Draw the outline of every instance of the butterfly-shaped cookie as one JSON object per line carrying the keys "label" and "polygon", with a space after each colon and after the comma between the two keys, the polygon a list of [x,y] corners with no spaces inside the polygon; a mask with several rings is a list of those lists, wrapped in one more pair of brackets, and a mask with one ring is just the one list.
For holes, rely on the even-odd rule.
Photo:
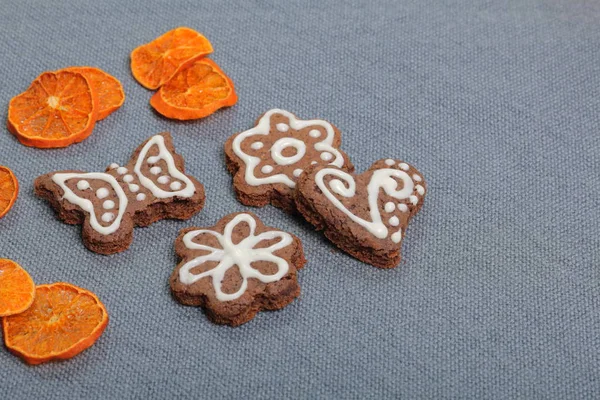
{"label": "butterfly-shaped cookie", "polygon": [[35,181],[35,192],[38,196],[47,200],[56,210],[60,219],[67,224],[83,224],[82,233],[84,244],[92,251],[103,254],[112,254],[127,249],[133,240],[133,226],[146,226],[159,220],[168,218],[187,219],[203,208],[205,197],[203,185],[194,178],[184,173],[184,159],[175,152],[170,134],[165,132],[151,137],[136,149],[128,163],[123,166],[111,164],[105,172],[86,172],[73,170],[52,172],[39,177]]}
{"label": "butterfly-shaped cookie", "polygon": [[307,220],[319,230],[324,230],[325,235],[340,248],[360,260],[380,268],[394,268],[401,260],[400,249],[409,221],[420,210],[427,189],[422,175],[413,167],[401,160],[385,159],[376,162],[365,172],[359,175],[349,173],[333,166],[316,167],[303,174],[298,181],[296,196],[297,207]]}
{"label": "butterfly-shaped cookie", "polygon": [[226,163],[229,170],[234,176],[233,185],[239,200],[246,205],[262,207],[270,203],[292,213],[295,209],[293,194],[297,179],[304,170],[314,165],[333,165],[352,172],[353,167],[347,155],[340,150],[341,136],[339,130],[330,123],[323,120],[301,120],[291,113],[280,109],[271,109],[260,117],[252,129],[233,135],[225,144]]}
{"label": "butterfly-shaped cookie", "polygon": [[248,321],[260,310],[273,310],[283,308],[299,295],[300,287],[297,281],[297,270],[301,269],[306,262],[300,240],[295,235],[265,226],[253,213],[236,213],[225,216],[215,226],[207,228],[187,228],[182,230],[175,243],[175,250],[181,261],[172,274],[170,283],[175,299],[186,305],[202,306],[211,320],[217,323],[239,325]]}

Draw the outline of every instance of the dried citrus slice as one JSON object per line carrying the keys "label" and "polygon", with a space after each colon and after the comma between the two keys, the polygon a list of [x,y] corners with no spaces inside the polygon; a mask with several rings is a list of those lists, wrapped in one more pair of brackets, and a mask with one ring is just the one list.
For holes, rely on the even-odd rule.
{"label": "dried citrus slice", "polygon": [[12,207],[18,195],[18,191],[19,187],[18,182],[13,172],[8,168],[0,165],[0,218],[2,218]]}
{"label": "dried citrus slice", "polygon": [[44,148],[51,148],[64,147],[83,140],[91,134],[97,117],[98,100],[86,78],[80,73],[68,71],[59,71],[55,72],[45,72],[35,79],[26,91],[11,99],[8,110],[8,129],[18,138],[20,142],[28,146]]}
{"label": "dried citrus slice", "polygon": [[131,67],[133,75],[138,82],[148,89],[156,89],[165,83],[181,69],[190,63],[213,52],[212,44],[201,34],[192,29],[185,27],[179,27],[168,32],[148,43],[134,49],[131,54]]}
{"label": "dried citrus slice", "polygon": [[56,283],[48,285],[36,286],[35,299],[30,308],[23,313],[2,318],[2,322],[5,344],[10,351],[20,357],[29,364],[38,364],[50,361],[71,358],[93,345],[103,332],[108,322],[108,315],[104,306],[94,294],[88,291],[67,283]]}
{"label": "dried citrus slice", "polygon": [[35,285],[31,277],[22,267],[12,260],[4,259],[0,259],[0,317],[22,313],[30,307],[34,299],[35,289]]}
{"label": "dried citrus slice", "polygon": [[153,107],[161,114],[169,118],[183,120],[203,118],[213,113],[220,108],[234,105],[237,101],[234,85],[230,78],[210,59],[205,58],[195,62],[187,68],[179,72],[153,95],[150,102]]}
{"label": "dried citrus slice", "polygon": [[113,76],[98,68],[92,67],[70,67],[64,69],[68,71],[78,72],[84,75],[88,80],[98,99],[98,108],[97,120],[102,120],[122,106],[125,96],[121,82]]}

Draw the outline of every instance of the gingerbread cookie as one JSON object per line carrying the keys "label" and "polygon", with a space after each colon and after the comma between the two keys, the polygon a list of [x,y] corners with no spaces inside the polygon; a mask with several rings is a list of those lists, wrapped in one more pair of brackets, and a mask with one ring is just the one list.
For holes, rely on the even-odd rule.
{"label": "gingerbread cookie", "polygon": [[297,179],[303,171],[312,165],[332,165],[352,172],[353,168],[347,155],[338,149],[342,141],[339,130],[328,122],[321,120],[301,120],[289,112],[278,109],[272,109],[259,118],[254,128],[231,136],[225,145],[226,160],[228,169],[234,176],[233,181],[234,188],[239,199],[245,205],[262,207],[270,203],[289,212],[295,211],[293,193]]}
{"label": "gingerbread cookie", "polygon": [[215,226],[207,228],[189,228],[182,230],[175,243],[176,254],[182,260],[171,275],[170,284],[174,297],[183,304],[203,307],[209,319],[216,323],[237,326],[251,320],[260,310],[274,310],[283,308],[299,295],[300,289],[297,280],[297,270],[301,269],[306,262],[300,240],[294,235],[265,226],[253,213],[234,213],[224,217]]}
{"label": "gingerbread cookie", "polygon": [[333,166],[322,166],[311,169],[299,178],[296,193],[296,201],[298,209],[309,222],[319,230],[324,230],[325,235],[340,248],[361,261],[380,268],[393,268],[401,261],[400,246],[410,219],[417,213],[423,204],[426,187],[423,177],[415,168],[399,160],[386,159],[375,162],[365,173],[359,175],[351,174]]}
{"label": "gingerbread cookie", "polygon": [[133,226],[146,226],[164,218],[187,219],[203,208],[205,197],[203,185],[191,176],[184,174],[184,159],[175,153],[170,133],[161,133],[150,138],[137,148],[126,166],[111,164],[105,172],[87,172],[71,170],[54,172],[38,177],[34,185],[36,195],[47,200],[56,210],[60,219],[67,224],[82,224],[83,242],[88,249],[101,254],[112,254],[128,249],[133,239]]}

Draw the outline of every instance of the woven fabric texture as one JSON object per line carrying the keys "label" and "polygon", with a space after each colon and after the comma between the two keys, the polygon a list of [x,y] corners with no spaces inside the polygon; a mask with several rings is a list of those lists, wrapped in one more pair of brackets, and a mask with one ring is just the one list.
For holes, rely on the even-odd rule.
{"label": "woven fabric texture", "polygon": [[[476,399],[597,398],[600,394],[600,2],[592,0],[436,1],[429,0],[277,1],[170,0],[92,1],[2,0],[0,16],[0,105],[5,125],[7,103],[41,72],[73,65],[98,65],[122,81],[127,98],[123,108],[99,123],[86,141],[58,151],[23,147],[5,128],[0,134],[0,164],[13,168],[21,184],[20,198],[0,224],[0,256],[20,262],[39,284],[65,280],[96,292],[112,316],[109,326],[95,346],[70,361],[29,367],[0,347],[0,399],[297,398],[471,398]],[[344,149],[361,172],[376,160],[391,156],[412,163],[424,174],[429,188],[424,207],[410,225],[403,246],[404,259],[398,269],[383,271],[359,262],[341,252],[307,224],[272,207],[253,209],[267,224],[297,234],[304,243],[308,265],[299,274],[302,296],[282,311],[262,313],[246,325],[234,329],[211,324],[199,309],[180,305],[169,295],[168,278],[176,263],[172,245],[180,228],[211,225],[227,213],[248,210],[236,200],[224,161],[223,144],[231,134],[251,127],[260,114],[278,106],[305,118],[323,118],[342,130]],[[113,256],[100,256],[83,248],[79,227],[60,223],[47,203],[33,196],[33,179],[43,173],[63,169],[102,171],[110,162],[125,163],[138,143],[163,130],[172,132],[176,149],[187,159],[187,171],[204,183],[208,195],[205,209],[189,221],[164,221],[137,230],[130,250]],[[216,48],[212,57],[236,83],[239,104],[200,121],[176,122],[158,116],[148,104],[152,93],[134,81],[129,69],[129,52],[176,26],[189,26],[205,34]]]}

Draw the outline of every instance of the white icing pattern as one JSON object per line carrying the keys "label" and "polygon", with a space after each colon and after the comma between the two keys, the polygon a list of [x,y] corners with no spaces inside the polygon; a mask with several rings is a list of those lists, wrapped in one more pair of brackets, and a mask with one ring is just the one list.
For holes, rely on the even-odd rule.
{"label": "white icing pattern", "polygon": [[109,194],[109,193],[108,189],[104,188],[99,188],[96,192],[96,196],[100,199],[102,199],[106,198]]}
{"label": "white icing pattern", "polygon": [[[291,244],[293,240],[290,234],[280,231],[267,231],[255,236],[256,221],[250,214],[239,214],[226,225],[223,234],[207,229],[203,229],[191,231],[184,235],[183,240],[185,246],[189,249],[207,251],[211,253],[197,257],[183,265],[179,271],[179,280],[186,285],[190,285],[205,277],[211,277],[216,296],[219,301],[230,301],[241,297],[246,291],[248,284],[248,279],[253,278],[257,279],[264,283],[276,282],[286,275],[290,267],[286,260],[273,254],[274,252]],[[223,293],[222,288],[222,282],[227,271],[237,265],[242,281],[239,289],[234,293]],[[232,240],[232,233],[237,225],[246,222],[250,228],[249,235],[235,245]],[[252,262],[266,261],[277,265],[278,271],[272,275],[267,275],[252,267]],[[213,235],[218,240],[221,249],[194,242],[194,238],[203,234]],[[207,271],[195,275],[190,271],[206,262],[219,262],[216,266]],[[261,241],[280,239],[277,243],[265,248],[255,248]]]}
{"label": "white icing pattern", "polygon": [[[236,136],[232,145],[234,153],[246,164],[245,175],[245,180],[249,185],[256,186],[275,183],[282,183],[294,189],[296,180],[282,173],[276,173],[270,176],[260,177],[255,176],[255,170],[262,160],[258,157],[252,156],[244,152],[241,147],[242,141],[255,136],[268,136],[270,132],[271,117],[276,114],[283,115],[289,119],[289,125],[280,122],[276,126],[279,135],[286,132],[291,128],[297,131],[310,126],[318,126],[324,128],[326,135],[322,140],[314,144],[314,149],[321,153],[322,160],[338,167],[343,167],[344,159],[341,153],[332,146],[335,135],[334,129],[330,123],[322,120],[299,120],[290,113],[280,109],[273,109],[266,112],[255,127]],[[307,149],[304,141],[290,137],[283,137],[274,143],[270,150],[270,154],[275,164],[284,166],[297,163],[303,159]],[[294,147],[295,153],[290,156],[284,156],[282,151],[288,147]],[[263,147],[264,143],[256,141],[249,146],[256,151]],[[322,133],[314,129],[308,132],[309,137],[318,138]],[[263,174],[270,174],[273,170],[266,172],[262,169]]]}
{"label": "white icing pattern", "polygon": [[[51,179],[56,184],[63,190],[63,198],[73,204],[78,206],[89,214],[89,218],[91,227],[100,234],[107,235],[114,233],[119,228],[122,217],[127,207],[128,201],[127,197],[118,182],[112,175],[105,173],[54,173]],[[75,179],[91,180],[95,179],[103,181],[109,184],[117,196],[119,203],[119,212],[116,218],[109,226],[102,226],[97,219],[92,201],[78,196],[66,185],[66,180]],[[99,188],[96,193],[98,198],[103,198],[109,195],[108,189],[104,188]],[[114,216],[110,220],[106,220],[105,214],[101,217],[102,221],[108,223],[115,217],[111,212],[110,214]]]}
{"label": "white icing pattern", "polygon": [[[134,182],[135,178],[133,172],[137,175],[140,184],[151,192],[154,197],[161,199],[177,196],[182,197],[192,197],[196,190],[192,181],[179,170],[175,164],[174,158],[165,145],[163,136],[157,134],[148,140],[140,152],[132,172],[129,175],[127,167],[120,167],[114,163],[108,167],[112,170],[116,170],[118,176],[116,177],[108,173],[56,173],[52,175],[52,180],[64,191],[63,198],[73,204],[78,206],[90,215],[89,219],[91,228],[103,235],[110,235],[119,229],[122,218],[128,206],[128,198],[118,180],[123,181],[131,192],[135,193],[140,190],[140,186]],[[77,179],[76,187],[80,192],[91,188],[90,180],[100,180],[110,185],[118,200],[117,204],[112,200],[105,200],[102,204],[103,210],[113,210],[116,206],[118,210],[117,216],[112,212],[106,212],[100,216],[101,221],[110,225],[104,226],[98,221],[92,201],[77,195],[66,185],[66,180]],[[171,191],[167,191],[160,188],[150,179],[143,175],[140,170],[148,152],[152,146],[157,146],[159,155],[148,157],[148,163],[155,163],[162,160],[166,163],[168,175],[161,176],[157,179],[158,183],[166,184],[173,180],[170,186]],[[108,187],[99,187],[95,193],[96,198],[101,200],[107,198],[110,194]],[[163,170],[159,167],[155,166],[149,169],[152,174],[158,174]],[[148,196],[142,192],[136,195],[137,201],[143,201]]]}
{"label": "white icing pattern", "polygon": [[105,222],[107,223],[113,220],[114,218],[114,214],[110,212],[106,212],[108,213],[104,213],[101,218],[103,222]]}
{"label": "white icing pattern", "polygon": [[90,188],[90,186],[89,182],[85,180],[82,180],[77,183],[77,188],[82,191],[86,190]]}
{"label": "white icing pattern", "polygon": [[[165,145],[164,137],[160,135],[155,135],[146,142],[140,153],[133,170],[137,175],[141,185],[148,189],[156,198],[164,199],[177,196],[182,197],[192,197],[195,192],[195,187],[192,181],[177,168],[172,154],[168,150]],[[168,172],[171,177],[182,182],[184,186],[179,190],[171,191],[167,191],[160,188],[150,179],[141,173],[141,167],[148,152],[153,146],[157,146],[159,152],[157,156],[148,157],[147,162],[151,164],[162,160],[166,163]],[[162,175],[157,181],[161,183]]]}
{"label": "white icing pattern", "polygon": [[[362,226],[377,238],[384,239],[388,237],[388,229],[383,222],[379,208],[379,194],[382,189],[389,196],[400,201],[408,199],[412,204],[417,205],[419,198],[413,194],[415,190],[422,196],[425,192],[424,188],[418,184],[416,188],[414,182],[410,175],[403,171],[409,169],[408,164],[401,163],[397,166],[403,170],[389,168],[375,169],[367,186],[370,221],[360,218],[350,211],[335,195],[350,198],[356,195],[356,183],[353,176],[341,170],[330,168],[325,168],[317,172],[315,176],[315,181],[318,187],[331,203],[345,214],[353,221]],[[395,243],[400,242],[402,236],[401,229],[391,235],[391,240]],[[384,206],[384,211],[391,214],[395,209],[394,202],[387,202]],[[388,221],[389,225],[396,227],[399,223],[399,219],[393,215]],[[325,175],[337,177],[329,181],[329,188],[324,182]],[[399,203],[398,209],[405,212],[408,208],[405,203]],[[397,179],[402,180],[402,189],[398,190],[399,185]],[[389,160],[385,160],[386,165],[391,166]]]}

